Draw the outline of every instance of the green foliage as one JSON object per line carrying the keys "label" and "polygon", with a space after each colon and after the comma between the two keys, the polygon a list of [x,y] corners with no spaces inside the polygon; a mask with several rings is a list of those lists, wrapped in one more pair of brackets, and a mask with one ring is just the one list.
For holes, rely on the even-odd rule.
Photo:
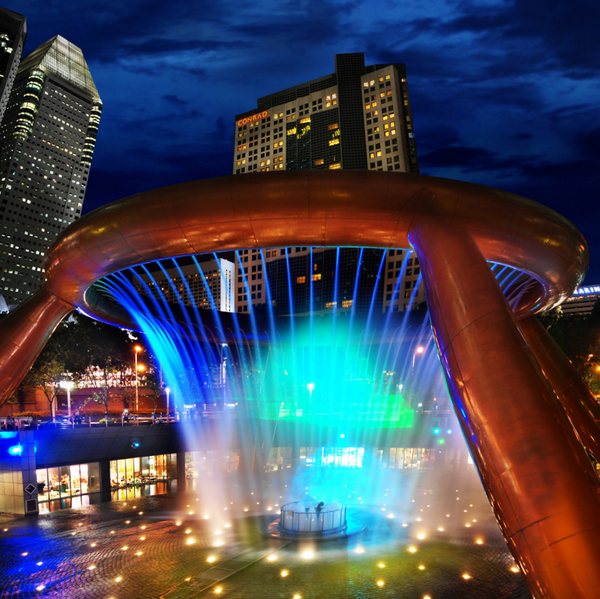
{"label": "green foliage", "polygon": [[56,399],[59,388],[59,384],[65,370],[64,363],[46,354],[40,356],[34,365],[27,374],[22,384],[24,388],[31,390],[38,388],[42,389],[52,409],[52,405]]}
{"label": "green foliage", "polygon": [[600,302],[597,302],[591,314],[587,315],[572,314],[564,315],[560,308],[548,313],[540,315],[539,320],[547,329],[557,343],[568,357],[594,394],[600,394]]}
{"label": "green foliage", "polygon": [[107,412],[110,392],[110,387],[126,385],[128,381],[124,381],[124,372],[131,368],[133,357],[133,346],[135,342],[125,330],[93,320],[83,315],[72,313],[70,317],[62,321],[55,331],[22,383],[21,388],[26,389],[42,388],[51,406],[59,390],[60,381],[70,378],[77,382],[100,388],[97,396],[84,401],[79,410],[89,401],[103,404]]}

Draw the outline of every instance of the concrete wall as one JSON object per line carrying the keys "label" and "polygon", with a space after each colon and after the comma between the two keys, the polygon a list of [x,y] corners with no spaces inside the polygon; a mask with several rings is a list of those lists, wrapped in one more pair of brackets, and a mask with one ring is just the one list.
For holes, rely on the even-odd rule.
{"label": "concrete wall", "polygon": [[[17,432],[9,438],[0,438],[0,513],[17,514],[23,515],[37,513],[37,486],[36,473],[35,444],[33,431]],[[21,455],[10,455],[9,448],[21,445]],[[29,494],[25,489],[30,483],[34,489]]]}

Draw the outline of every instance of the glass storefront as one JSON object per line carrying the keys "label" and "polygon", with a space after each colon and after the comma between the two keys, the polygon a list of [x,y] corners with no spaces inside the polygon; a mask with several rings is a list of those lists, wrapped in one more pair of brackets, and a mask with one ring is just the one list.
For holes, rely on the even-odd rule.
{"label": "glass storefront", "polygon": [[[366,450],[362,447],[300,447],[300,458],[299,462],[301,466],[334,467],[349,467],[353,468],[374,467],[384,467],[396,469],[429,469],[434,467],[436,450],[425,448],[390,448],[383,449],[375,448]],[[274,470],[285,467],[285,460],[276,460],[278,449],[285,450],[289,448],[272,448],[270,456],[269,467]]]}
{"label": "glass storefront", "polygon": [[110,470],[111,488],[115,489],[123,487],[152,483],[162,480],[173,479],[177,477],[177,458],[176,454],[162,454],[164,455],[148,456],[117,460],[110,461]]}
{"label": "glass storefront", "polygon": [[292,467],[292,447],[275,447],[271,449],[267,465],[267,471],[275,471],[290,468]]}
{"label": "glass storefront", "polygon": [[211,478],[219,473],[230,472],[238,469],[239,465],[239,454],[235,452],[227,450],[207,450],[209,451],[190,452],[186,452],[185,457],[185,467],[186,479]]}
{"label": "glass storefront", "polygon": [[98,497],[89,497],[100,492],[100,479],[99,462],[73,465],[50,468],[36,469],[39,509],[40,513],[84,505],[97,502]]}
{"label": "glass storefront", "polygon": [[433,468],[435,464],[436,450],[425,448],[391,448],[388,467],[398,469],[429,469]]}
{"label": "glass storefront", "polygon": [[112,496],[112,500],[127,500],[147,496],[172,492],[176,490],[177,480],[177,454],[163,454],[162,455],[148,456],[117,460],[111,460],[110,465],[110,475]]}

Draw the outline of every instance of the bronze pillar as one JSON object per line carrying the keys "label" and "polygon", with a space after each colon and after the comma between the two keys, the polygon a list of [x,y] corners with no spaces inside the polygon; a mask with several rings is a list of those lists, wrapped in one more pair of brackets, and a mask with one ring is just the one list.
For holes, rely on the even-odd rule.
{"label": "bronze pillar", "polygon": [[8,398],[18,386],[58,325],[67,314],[73,310],[73,306],[62,300],[48,291],[45,286],[39,291],[11,312],[0,321],[0,369],[2,384],[0,391],[0,399]]}
{"label": "bronze pillar", "polygon": [[595,598],[600,588],[600,573],[596,556],[600,554],[600,508],[598,480],[583,447],[566,421],[566,417],[520,333],[513,315],[476,243],[466,229],[454,226],[435,216],[419,216],[408,235],[416,251],[423,271],[432,324],[455,409],[471,452],[505,538],[525,577],[530,590],[536,598]]}

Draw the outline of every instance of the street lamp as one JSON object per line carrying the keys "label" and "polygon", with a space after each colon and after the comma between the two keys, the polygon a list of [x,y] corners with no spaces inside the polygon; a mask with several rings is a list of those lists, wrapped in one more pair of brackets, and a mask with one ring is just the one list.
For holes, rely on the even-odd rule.
{"label": "street lamp", "polygon": [[135,407],[137,413],[139,404],[139,397],[138,382],[139,384],[138,375],[138,352],[142,351],[142,347],[138,345],[134,346],[135,356],[135,388],[136,386],[135,395]]}
{"label": "street lamp", "polygon": [[70,420],[71,416],[71,396],[70,392],[74,385],[75,384],[71,381],[61,381],[60,384],[61,388],[66,389],[67,393],[68,411],[68,417]]}
{"label": "street lamp", "polygon": [[309,391],[309,409],[312,413],[312,393],[315,387],[314,383],[309,383],[308,382],[307,387]]}
{"label": "street lamp", "polygon": [[412,370],[414,374],[415,361],[416,355],[419,354],[419,355],[423,353],[424,351],[424,347],[422,346],[418,346],[415,351],[413,355],[412,366]]}
{"label": "street lamp", "polygon": [[227,343],[220,343],[220,356],[221,360],[220,365],[220,381],[222,389],[223,407],[225,407],[226,401],[226,370],[227,358],[224,354],[226,348],[228,348]]}

